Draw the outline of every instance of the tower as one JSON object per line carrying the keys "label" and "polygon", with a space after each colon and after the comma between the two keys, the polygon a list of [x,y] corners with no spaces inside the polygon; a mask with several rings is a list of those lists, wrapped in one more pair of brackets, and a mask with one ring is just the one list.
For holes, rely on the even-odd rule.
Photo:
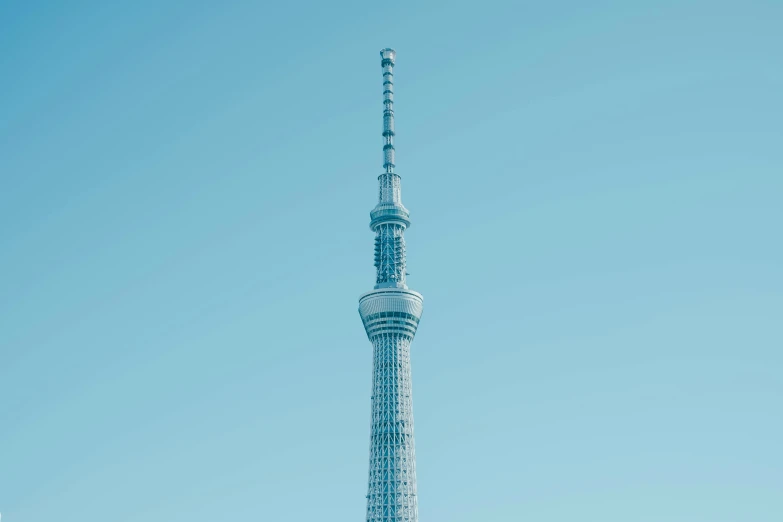
{"label": "tower", "polygon": [[410,226],[409,213],[401,201],[400,177],[394,171],[395,166],[393,92],[393,71],[396,55],[395,50],[386,48],[380,52],[383,72],[383,103],[384,171],[379,177],[379,202],[371,212],[370,228],[375,232],[375,266],[377,270],[375,289],[359,298],[359,310],[367,335],[373,346],[373,371],[371,405],[372,414],[368,493],[366,522],[418,522],[411,378],[410,349],[422,312],[422,295],[407,288],[406,281],[406,258],[404,231]]}

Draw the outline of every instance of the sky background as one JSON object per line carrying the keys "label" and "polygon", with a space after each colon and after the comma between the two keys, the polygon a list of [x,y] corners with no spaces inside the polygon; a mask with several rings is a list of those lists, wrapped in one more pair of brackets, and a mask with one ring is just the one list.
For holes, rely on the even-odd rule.
{"label": "sky background", "polygon": [[369,222],[382,162],[381,47],[396,47],[397,168],[413,224],[407,235],[409,284],[425,296],[425,312],[412,351],[421,522],[775,522],[783,520],[783,144],[783,3],[776,1],[521,1],[504,2],[0,2],[0,506],[3,522],[360,521],[364,518],[370,423],[371,350],[356,309],[358,297],[375,283]]}

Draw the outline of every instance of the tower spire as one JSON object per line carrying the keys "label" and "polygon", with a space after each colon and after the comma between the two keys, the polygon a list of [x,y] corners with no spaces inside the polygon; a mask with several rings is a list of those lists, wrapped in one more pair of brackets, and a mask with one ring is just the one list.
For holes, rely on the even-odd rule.
{"label": "tower spire", "polygon": [[384,158],[384,168],[387,173],[393,173],[395,168],[394,129],[394,116],[393,105],[394,101],[393,84],[393,70],[395,63],[396,51],[390,48],[386,48],[380,51],[382,60],[381,64],[383,69],[383,88],[384,110],[383,114]]}
{"label": "tower spire", "polygon": [[383,99],[384,109],[383,113],[384,161],[384,171],[379,177],[379,202],[371,214],[371,229],[376,232],[375,257],[375,265],[377,269],[376,288],[394,287],[405,288],[406,265],[405,244],[403,235],[406,228],[410,226],[409,213],[402,203],[400,176],[394,172],[395,168],[393,90],[393,70],[397,53],[391,48],[381,50],[381,65],[383,69]]}

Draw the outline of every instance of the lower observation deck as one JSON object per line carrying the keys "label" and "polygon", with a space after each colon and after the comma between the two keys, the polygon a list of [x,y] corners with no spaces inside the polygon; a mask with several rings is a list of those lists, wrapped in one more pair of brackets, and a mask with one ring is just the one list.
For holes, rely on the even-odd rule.
{"label": "lower observation deck", "polygon": [[401,288],[380,288],[362,295],[359,300],[359,311],[367,334],[370,339],[381,334],[391,334],[403,336],[413,340],[423,309],[423,298],[418,292]]}

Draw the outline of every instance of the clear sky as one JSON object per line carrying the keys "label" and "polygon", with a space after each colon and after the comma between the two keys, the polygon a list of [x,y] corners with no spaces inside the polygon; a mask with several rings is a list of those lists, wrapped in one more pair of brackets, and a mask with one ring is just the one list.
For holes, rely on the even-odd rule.
{"label": "clear sky", "polygon": [[413,225],[407,234],[409,285],[425,295],[425,312],[412,351],[421,522],[775,522],[783,520],[783,67],[783,3],[776,1],[595,1],[535,2],[13,2],[0,2],[0,511],[4,522],[361,521],[364,516],[369,444],[371,350],[356,310],[358,297],[374,283],[369,215],[382,165],[380,48],[396,47],[397,166]]}

